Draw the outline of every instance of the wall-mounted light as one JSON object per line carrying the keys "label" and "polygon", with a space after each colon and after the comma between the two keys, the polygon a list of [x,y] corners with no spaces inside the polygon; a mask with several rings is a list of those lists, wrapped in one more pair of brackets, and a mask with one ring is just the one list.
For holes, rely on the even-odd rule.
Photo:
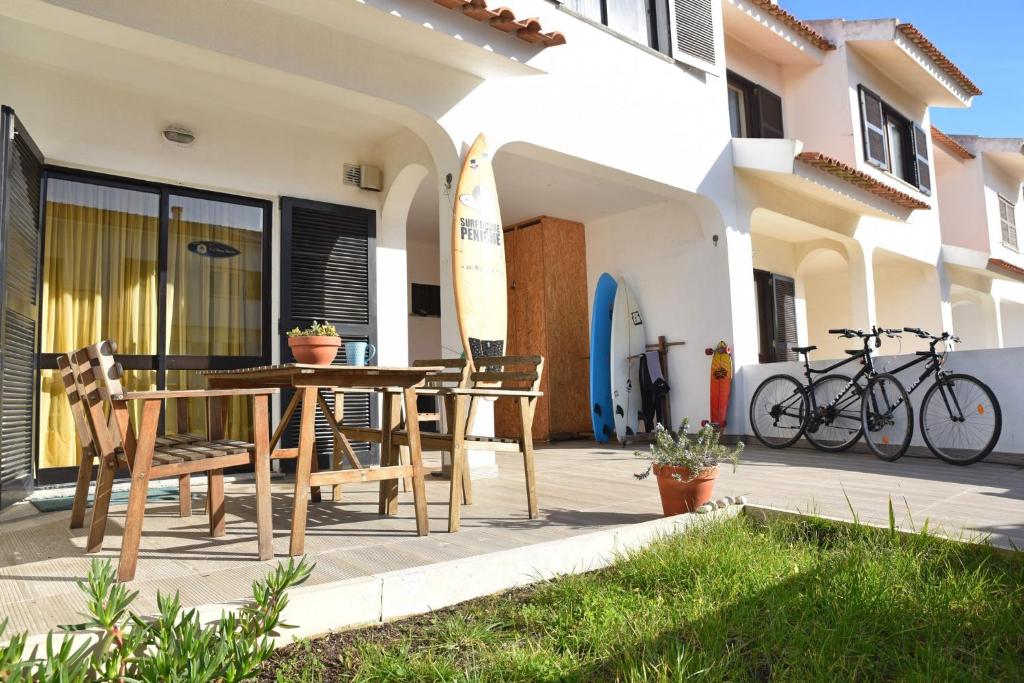
{"label": "wall-mounted light", "polygon": [[163,130],[163,136],[165,140],[173,144],[181,146],[189,146],[195,142],[195,135],[189,130],[185,128],[176,126],[169,126]]}
{"label": "wall-mounted light", "polygon": [[712,236],[713,246],[717,247],[719,242],[719,236],[716,234]]}

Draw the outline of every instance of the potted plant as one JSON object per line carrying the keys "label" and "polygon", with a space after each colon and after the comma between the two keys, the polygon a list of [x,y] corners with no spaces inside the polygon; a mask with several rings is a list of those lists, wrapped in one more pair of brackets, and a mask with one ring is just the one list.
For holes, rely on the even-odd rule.
{"label": "potted plant", "polygon": [[310,326],[304,329],[296,327],[287,332],[289,346],[297,362],[305,364],[328,365],[332,363],[340,347],[341,341],[334,325],[328,322],[320,323],[314,320]]}
{"label": "potted plant", "polygon": [[689,420],[684,419],[676,438],[659,423],[655,429],[655,440],[648,453],[636,452],[637,457],[647,457],[652,463],[644,472],[634,475],[639,479],[647,478],[652,470],[657,478],[664,514],[669,516],[696,511],[698,507],[712,500],[713,488],[720,471],[719,465],[726,462],[732,463],[734,469],[738,464],[744,445],[740,443],[733,447],[720,443],[720,432],[711,424],[704,425],[693,437],[688,432]]}

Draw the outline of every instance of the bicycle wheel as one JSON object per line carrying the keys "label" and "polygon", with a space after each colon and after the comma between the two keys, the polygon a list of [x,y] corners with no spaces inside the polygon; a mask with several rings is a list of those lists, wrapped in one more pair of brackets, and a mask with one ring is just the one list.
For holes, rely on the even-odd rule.
{"label": "bicycle wheel", "polygon": [[789,447],[799,439],[804,430],[808,411],[808,399],[804,387],[793,377],[781,374],[768,377],[756,390],[749,408],[751,426],[756,437],[767,447],[779,449]]}
{"label": "bicycle wheel", "polygon": [[967,465],[985,458],[995,446],[1001,432],[1001,411],[998,401],[989,387],[974,377],[962,374],[948,374],[929,388],[922,402],[920,420],[923,438],[930,449],[937,457],[950,464]]}
{"label": "bicycle wheel", "polygon": [[862,424],[864,437],[869,447],[876,456],[885,461],[895,461],[905,453],[910,444],[913,431],[913,410],[906,390],[895,376],[888,373],[881,373],[870,378],[862,398]]}
{"label": "bicycle wheel", "polygon": [[[812,385],[818,412],[809,419],[805,437],[818,449],[830,452],[838,452],[847,450],[861,437],[862,431],[861,411],[862,387],[854,383],[847,392],[846,388],[851,382],[851,377],[839,374],[831,374],[817,380]],[[839,400],[832,404],[841,393]]]}

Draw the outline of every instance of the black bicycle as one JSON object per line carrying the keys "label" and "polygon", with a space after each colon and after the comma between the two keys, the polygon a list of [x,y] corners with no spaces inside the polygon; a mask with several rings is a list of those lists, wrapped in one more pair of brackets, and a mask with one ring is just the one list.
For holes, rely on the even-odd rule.
{"label": "black bicycle", "polygon": [[[962,373],[950,373],[943,369],[949,350],[949,344],[960,342],[958,338],[946,332],[937,337],[919,328],[907,327],[902,330],[929,341],[929,351],[917,351],[916,358],[901,366],[887,372],[891,375],[896,375],[914,366],[925,363],[924,371],[908,388],[908,395],[913,393],[929,376],[934,375],[935,381],[929,388],[922,401],[919,419],[922,435],[927,446],[937,457],[950,464],[969,465],[984,458],[994,449],[1001,432],[1001,408],[992,390],[983,382],[975,377]],[[936,350],[941,343],[943,349]]]}
{"label": "black bicycle", "polygon": [[[873,327],[869,333],[843,328],[828,331],[845,338],[861,338],[863,349],[845,351],[850,357],[820,370],[809,367],[809,354],[816,346],[790,347],[803,357],[806,386],[790,375],[781,374],[768,377],[755,391],[750,407],[750,422],[756,437],[765,445],[772,448],[787,448],[804,435],[814,446],[827,451],[841,451],[849,448],[864,434],[869,447],[880,458],[890,460],[900,457],[909,446],[913,430],[913,413],[906,390],[892,373],[878,373],[873,365],[872,348],[880,348],[882,336],[893,338],[902,330]],[[862,367],[853,378],[832,372],[837,368],[860,361]],[[825,375],[816,381],[812,375]],[[859,382],[865,377],[867,381],[863,387]]]}

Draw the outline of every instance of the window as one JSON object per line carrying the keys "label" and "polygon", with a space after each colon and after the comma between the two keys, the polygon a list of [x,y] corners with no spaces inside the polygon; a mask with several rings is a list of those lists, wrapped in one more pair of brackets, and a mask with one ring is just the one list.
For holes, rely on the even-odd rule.
{"label": "window", "polygon": [[926,194],[930,194],[931,185],[929,156],[927,146],[927,136],[921,127],[902,115],[869,90],[860,85],[859,90],[865,161],[913,185]]}
{"label": "window", "polygon": [[597,23],[604,25],[631,40],[667,54],[670,52],[668,33],[668,8],[666,0],[567,0],[566,5],[573,11]]}
{"label": "window", "polygon": [[[118,360],[124,367],[129,390],[194,388],[205,386],[198,369],[256,366],[269,361],[269,248],[270,206],[269,202],[109,177],[50,169],[46,179],[40,339],[39,468],[67,468],[77,464],[74,428],[56,369],[56,355],[109,338],[118,342]],[[232,399],[228,430],[248,425],[240,418],[245,402]],[[189,406],[193,429],[203,429],[204,411],[198,401]],[[176,404],[170,403],[165,420],[176,422]],[[245,438],[244,432],[232,432],[232,438]]]}
{"label": "window", "polygon": [[1015,205],[1007,199],[1001,195],[998,197],[1002,240],[1003,245],[1016,251],[1018,247],[1015,219]]}
{"label": "window", "polygon": [[757,310],[757,323],[759,346],[759,362],[764,363],[797,360],[797,355],[789,349],[797,344],[797,333],[795,303],[795,281],[791,278],[762,270],[754,269],[755,299]]}
{"label": "window", "polygon": [[727,87],[731,130],[733,137],[768,138],[784,138],[782,107],[782,100],[778,95],[730,71],[728,72]]}

